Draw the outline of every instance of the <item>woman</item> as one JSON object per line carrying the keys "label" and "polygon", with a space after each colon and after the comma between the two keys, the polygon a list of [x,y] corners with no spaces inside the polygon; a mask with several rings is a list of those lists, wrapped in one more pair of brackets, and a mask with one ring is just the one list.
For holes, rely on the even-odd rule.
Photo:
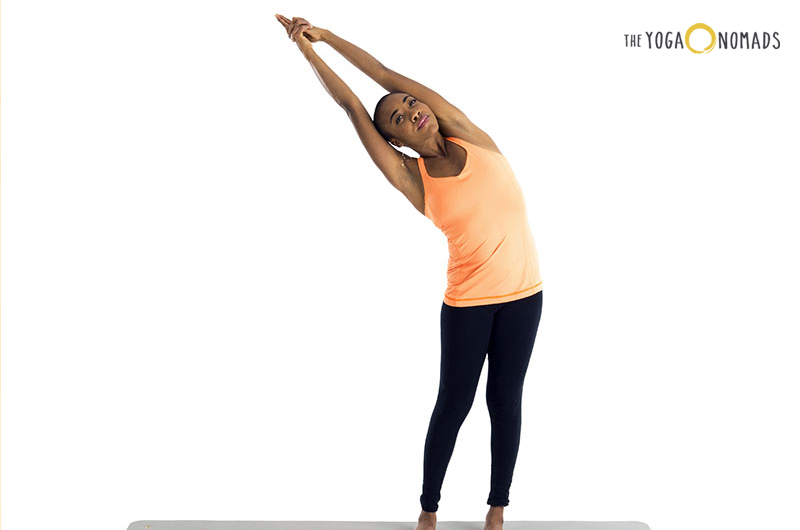
{"label": "woman", "polygon": [[[391,184],[447,236],[450,255],[447,274],[448,283],[441,309],[441,355],[439,391],[425,441],[421,511],[416,530],[434,530],[443,479],[460,428],[471,407],[487,353],[489,365],[486,397],[491,419],[491,484],[485,530],[501,530],[520,441],[522,389],[541,314],[542,288],[536,249],[531,235],[521,189],[507,161],[490,137],[436,92],[389,69],[365,51],[324,29],[315,27],[302,18],[276,15],[334,100],[345,109],[369,155]],[[326,42],[389,92],[376,105],[373,120],[357,97],[314,51],[311,43]],[[416,160],[388,145],[408,146],[420,155]]]}

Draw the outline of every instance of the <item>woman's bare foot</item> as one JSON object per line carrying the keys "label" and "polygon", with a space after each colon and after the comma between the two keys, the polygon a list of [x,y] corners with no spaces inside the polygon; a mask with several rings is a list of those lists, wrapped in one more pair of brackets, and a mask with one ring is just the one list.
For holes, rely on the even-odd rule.
{"label": "woman's bare foot", "polygon": [[423,510],[420,515],[418,519],[418,523],[414,530],[435,530],[436,526],[436,512],[427,512]]}
{"label": "woman's bare foot", "polygon": [[503,514],[504,506],[491,506],[488,513],[486,517],[484,530],[503,530]]}

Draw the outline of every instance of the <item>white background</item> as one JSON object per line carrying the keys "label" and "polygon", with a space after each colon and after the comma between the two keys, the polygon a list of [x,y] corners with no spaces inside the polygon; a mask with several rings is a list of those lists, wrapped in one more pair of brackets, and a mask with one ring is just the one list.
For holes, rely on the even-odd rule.
{"label": "white background", "polygon": [[[376,169],[343,110],[329,96],[273,14],[302,16],[365,49],[388,66],[440,92],[490,134],[512,165],[524,192],[543,277],[544,310],[524,389],[522,440],[505,520],[635,520],[659,530],[798,528],[798,352],[798,119],[798,23],[782,2],[538,2],[405,2],[2,1],[2,525],[10,530],[51,528],[120,529],[140,519],[415,521],[419,515],[424,441],[438,386],[440,309],[446,282],[447,240]],[[488,507],[490,460],[484,369],[472,410],[461,430],[443,487],[438,520],[482,520]],[[779,32],[780,50],[722,50],[699,56],[682,49],[626,49],[623,34],[685,30],[700,21],[716,31]],[[314,47],[371,111],[384,90],[322,42]],[[694,48],[704,48],[710,36],[700,30],[692,36]]]}

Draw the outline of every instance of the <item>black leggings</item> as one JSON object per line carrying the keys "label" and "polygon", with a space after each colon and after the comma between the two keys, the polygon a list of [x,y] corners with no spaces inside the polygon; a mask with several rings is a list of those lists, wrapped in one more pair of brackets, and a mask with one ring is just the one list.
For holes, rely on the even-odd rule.
{"label": "black leggings", "polygon": [[458,432],[471,407],[487,352],[489,363],[486,398],[491,420],[491,488],[487,503],[492,506],[507,506],[509,491],[520,442],[522,389],[540,319],[542,307],[542,290],[533,295],[509,302],[467,307],[454,307],[443,303],[441,311],[441,351],[440,380],[437,401],[431,417],[424,448],[423,487],[420,499],[422,510],[430,512],[437,511],[444,476],[453,451]]}

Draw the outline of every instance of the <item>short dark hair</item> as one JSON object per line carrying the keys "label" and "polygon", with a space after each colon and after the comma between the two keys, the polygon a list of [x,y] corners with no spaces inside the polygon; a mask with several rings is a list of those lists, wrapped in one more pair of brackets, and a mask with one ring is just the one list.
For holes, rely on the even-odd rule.
{"label": "short dark hair", "polygon": [[401,92],[390,92],[381,97],[381,98],[377,103],[373,115],[373,122],[376,128],[383,138],[388,142],[393,138],[389,135],[385,129],[385,124],[382,120],[377,122],[377,117],[380,109],[385,103],[387,98],[393,94],[398,94]]}

